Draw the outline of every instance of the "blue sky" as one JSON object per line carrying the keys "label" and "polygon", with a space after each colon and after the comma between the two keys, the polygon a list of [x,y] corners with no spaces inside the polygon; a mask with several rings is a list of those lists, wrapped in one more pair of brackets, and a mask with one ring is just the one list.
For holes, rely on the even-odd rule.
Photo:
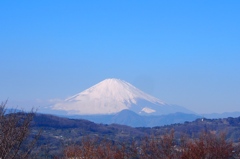
{"label": "blue sky", "polygon": [[56,0],[24,1],[0,1],[0,53],[1,57],[0,68],[0,101],[9,98],[9,102],[15,101],[14,105],[21,105],[16,101],[46,100],[57,98],[65,98],[81,91],[107,78],[119,78],[127,81],[146,92],[170,104],[177,104],[199,113],[206,113],[232,111],[240,111],[240,13],[240,1],[228,1],[218,0],[208,1],[204,0],[198,1],[172,1],[142,1],[138,0],[126,1],[66,1]]}

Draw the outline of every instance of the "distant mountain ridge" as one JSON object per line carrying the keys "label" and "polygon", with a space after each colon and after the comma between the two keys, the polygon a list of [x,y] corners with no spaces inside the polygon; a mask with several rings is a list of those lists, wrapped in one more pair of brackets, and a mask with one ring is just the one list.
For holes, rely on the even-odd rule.
{"label": "distant mountain ridge", "polygon": [[140,90],[129,83],[125,81],[118,79],[107,79],[89,88],[84,91],[73,96],[68,98],[61,102],[59,102],[52,106],[52,110],[57,110],[64,111],[68,114],[87,115],[98,115],[115,114],[125,109],[130,110],[140,115],[160,115],[179,112],[186,113],[194,113],[184,107],[179,106],[166,104],[166,103]]}
{"label": "distant mountain ridge", "polygon": [[205,114],[201,114],[201,116],[205,117],[203,118],[214,119],[222,118],[235,117],[239,117],[240,116],[240,112],[225,112],[223,113],[217,113]]}
{"label": "distant mountain ridge", "polygon": [[85,119],[96,123],[103,124],[116,124],[125,125],[133,127],[151,127],[168,125],[178,123],[183,123],[187,121],[190,122],[202,117],[197,115],[191,114],[179,113],[181,112],[171,114],[154,116],[145,116],[139,115],[129,110],[124,110],[114,115],[82,115],[68,116],[68,118],[79,119]]}

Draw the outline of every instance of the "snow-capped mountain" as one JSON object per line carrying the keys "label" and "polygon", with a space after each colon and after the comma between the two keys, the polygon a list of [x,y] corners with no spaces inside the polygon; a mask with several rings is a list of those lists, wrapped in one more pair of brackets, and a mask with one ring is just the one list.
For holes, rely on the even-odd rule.
{"label": "snow-capped mountain", "polygon": [[114,114],[126,109],[133,111],[138,114],[147,115],[145,114],[158,115],[179,112],[190,113],[190,111],[182,107],[177,106],[169,105],[158,99],[152,96],[147,94],[135,87],[129,83],[119,79],[107,79],[93,86],[88,89],[69,98],[61,102],[56,103],[52,108],[54,110],[61,110],[65,111],[69,114],[94,115],[92,114]]}

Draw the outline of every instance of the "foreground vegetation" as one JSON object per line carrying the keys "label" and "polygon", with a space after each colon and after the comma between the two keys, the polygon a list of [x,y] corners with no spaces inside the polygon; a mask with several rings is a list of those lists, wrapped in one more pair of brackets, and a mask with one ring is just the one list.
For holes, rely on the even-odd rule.
{"label": "foreground vegetation", "polygon": [[35,147],[34,147],[40,135],[40,131],[34,134],[33,132],[30,136],[30,124],[33,118],[35,113],[32,111],[29,113],[20,112],[16,112],[16,110],[13,110],[7,113],[5,108],[6,102],[5,103],[1,103],[0,108],[0,158],[3,159],[25,158],[29,158],[30,155]]}
{"label": "foreground vegetation", "polygon": [[104,140],[102,141],[95,138],[93,139],[88,138],[83,140],[80,145],[75,145],[67,146],[64,151],[64,158],[86,158],[97,159],[101,158],[112,159],[219,159],[240,158],[240,149],[239,145],[235,145],[231,142],[225,140],[225,136],[223,134],[220,136],[207,132],[202,133],[199,138],[193,140],[189,138],[183,137],[180,139],[175,139],[173,130],[172,132],[166,134],[162,136],[154,136],[148,137],[138,142],[134,142],[130,145],[126,145],[122,143],[112,143],[114,142]]}
{"label": "foreground vegetation", "polygon": [[96,124],[91,121],[62,118],[50,115],[41,114],[37,114],[32,111],[28,113],[13,111],[6,113],[6,102],[1,104],[0,109],[0,158],[4,158],[8,159],[15,158],[83,158],[100,159],[104,158],[109,159],[126,159],[130,158],[137,159],[167,158],[172,159],[216,159],[240,158],[240,146],[239,142],[240,126],[240,118],[231,118],[215,120],[197,120],[193,122],[187,122],[184,124],[178,124],[160,127],[148,128],[134,128],[126,126],[113,124],[111,125]]}

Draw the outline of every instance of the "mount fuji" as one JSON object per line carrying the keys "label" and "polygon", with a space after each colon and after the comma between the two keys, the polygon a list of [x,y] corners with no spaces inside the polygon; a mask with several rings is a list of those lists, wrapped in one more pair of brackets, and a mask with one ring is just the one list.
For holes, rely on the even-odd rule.
{"label": "mount fuji", "polygon": [[120,112],[124,110],[129,110],[134,112],[140,115],[160,115],[174,113],[178,112],[187,113],[193,113],[185,108],[180,106],[166,104],[166,103],[144,92],[125,81],[118,79],[106,79],[99,83],[82,92],[75,95],[53,105],[51,109],[53,110],[64,111],[69,115],[106,115],[115,114]]}

